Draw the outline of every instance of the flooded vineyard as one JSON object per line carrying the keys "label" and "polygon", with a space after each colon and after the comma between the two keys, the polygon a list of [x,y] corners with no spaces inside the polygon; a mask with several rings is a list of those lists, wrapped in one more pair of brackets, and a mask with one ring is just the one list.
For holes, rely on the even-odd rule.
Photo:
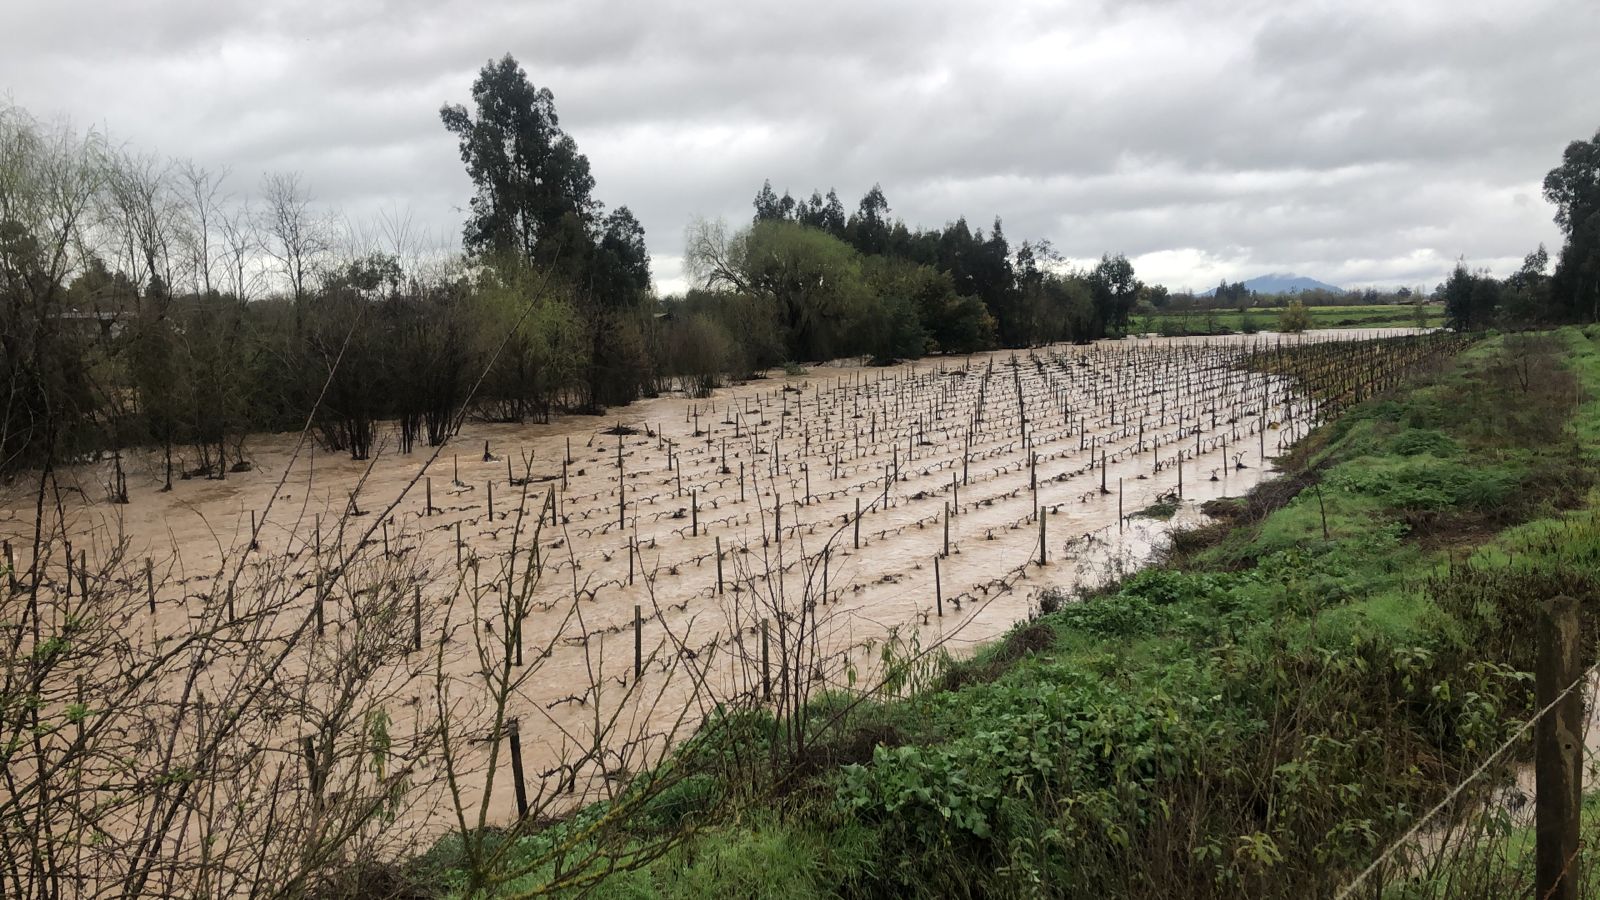
{"label": "flooded vineyard", "polygon": [[1313,364],[1349,373],[1339,394],[1303,395],[1273,353],[1334,334],[1293,339],[1132,340],[928,361],[881,369],[831,367],[719,391],[707,399],[659,398],[597,418],[567,417],[546,426],[467,423],[446,446],[352,462],[293,435],[252,439],[253,471],[180,484],[168,494],[131,482],[129,504],[104,503],[106,473],[93,466],[9,490],[0,526],[11,561],[6,619],[38,695],[29,749],[11,756],[12,777],[42,783],[67,765],[79,793],[107,798],[98,806],[40,799],[37,821],[107,836],[79,843],[73,870],[139,894],[195,884],[222,895],[267,873],[291,878],[362,834],[369,852],[415,848],[444,830],[552,815],[614,794],[718,712],[761,708],[788,722],[825,690],[908,690],[946,653],[959,656],[1028,617],[1043,587],[1073,588],[1138,566],[1167,526],[1136,511],[1181,497],[1186,517],[1201,500],[1242,493],[1268,474],[1270,461],[1338,404],[1371,392],[1431,351],[1420,341],[1329,343]]}

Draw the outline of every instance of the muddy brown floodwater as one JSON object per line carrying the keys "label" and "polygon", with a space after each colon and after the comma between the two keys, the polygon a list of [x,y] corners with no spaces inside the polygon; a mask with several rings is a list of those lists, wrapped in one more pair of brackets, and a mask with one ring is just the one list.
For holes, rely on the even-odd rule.
{"label": "muddy brown floodwater", "polygon": [[[938,646],[959,657],[1027,617],[1043,587],[1073,588],[1135,568],[1147,558],[1169,525],[1133,514],[1180,488],[1182,524],[1204,500],[1243,493],[1270,473],[1269,460],[1315,423],[1317,412],[1282,380],[1235,367],[1249,348],[1285,338],[1139,339],[929,360],[887,368],[832,366],[723,389],[705,400],[663,396],[595,417],[564,416],[548,424],[467,423],[446,447],[398,454],[391,436],[367,462],[317,450],[294,435],[254,436],[246,444],[254,470],[157,491],[153,459],[130,479],[128,505],[106,504],[102,468],[86,466],[60,476],[79,485],[65,508],[67,526],[93,559],[113,546],[161,574],[149,640],[186,628],[197,600],[220,588],[217,574],[242,555],[277,562],[274,577],[299,588],[290,606],[322,593],[322,561],[352,551],[405,562],[422,586],[424,651],[400,670],[392,730],[416,728],[445,685],[464,734],[493,713],[471,695],[483,689],[482,636],[514,632],[503,610],[513,593],[528,599],[519,637],[531,656],[506,712],[518,718],[528,777],[546,787],[570,776],[586,799],[640,758],[579,753],[596,733],[659,745],[684,737],[716,702],[757,690],[759,623],[814,622],[805,665],[819,685],[869,685],[887,640],[905,650]],[[21,549],[30,544],[34,498],[19,486],[0,509],[0,534]],[[434,797],[404,814],[420,842],[453,821],[447,806]],[[488,820],[503,823],[515,813],[512,789],[501,781],[490,791]],[[353,627],[348,609],[329,601],[325,626],[331,634]],[[636,610],[643,672],[634,679]],[[225,664],[210,676],[219,695],[230,672]],[[470,752],[481,767],[491,741],[478,741]],[[1316,333],[1292,340],[1337,339],[1344,333]]]}

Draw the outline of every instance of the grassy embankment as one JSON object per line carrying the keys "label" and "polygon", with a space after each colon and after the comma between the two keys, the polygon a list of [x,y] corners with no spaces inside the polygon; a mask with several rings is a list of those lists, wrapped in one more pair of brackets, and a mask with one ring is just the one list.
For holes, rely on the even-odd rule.
{"label": "grassy embankment", "polygon": [[[1283,307],[1242,310],[1232,309],[1167,312],[1135,317],[1130,326],[1140,332],[1173,336],[1221,334],[1278,330]],[[1355,306],[1310,306],[1305,309],[1313,329],[1351,328],[1402,328],[1418,326],[1417,311],[1413,306],[1384,305],[1359,305]],[[1423,306],[1426,327],[1441,327],[1444,323],[1444,312],[1441,304]]]}
{"label": "grassy embankment", "polygon": [[[1486,340],[1401,391],[1362,404],[1306,439],[1283,465],[1287,474],[1243,501],[1221,505],[1219,524],[1180,536],[1167,563],[1025,624],[973,660],[910,671],[902,694],[849,706],[841,697],[822,701],[812,721],[830,721],[798,768],[716,762],[773,758],[784,728],[756,713],[683,752],[677,765],[696,770],[629,823],[640,846],[669,831],[684,837],[664,856],[628,859],[628,838],[614,847],[620,869],[594,887],[600,897],[1034,896],[1145,897],[1321,896],[1346,880],[1506,735],[1531,704],[1532,622],[1541,601],[1562,591],[1594,604],[1600,584],[1600,497],[1591,474],[1600,449],[1600,328],[1543,338],[1505,337]],[[520,840],[508,855],[531,859],[582,843],[581,828],[605,814],[598,807]],[[410,869],[426,889],[451,892],[465,883],[456,840],[446,840]],[[499,890],[536,890],[555,863]]]}

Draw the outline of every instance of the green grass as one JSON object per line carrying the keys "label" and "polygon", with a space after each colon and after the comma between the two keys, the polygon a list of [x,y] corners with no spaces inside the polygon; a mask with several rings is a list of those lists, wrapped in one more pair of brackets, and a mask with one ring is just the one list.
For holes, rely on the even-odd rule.
{"label": "green grass", "polygon": [[[1207,311],[1160,312],[1146,316],[1135,316],[1130,327],[1140,332],[1172,335],[1195,334],[1220,334],[1256,331],[1277,331],[1283,307],[1244,310],[1230,309]],[[1392,305],[1357,305],[1353,306],[1315,306],[1306,308],[1313,328],[1400,328],[1417,326],[1416,313],[1413,307]],[[1444,323],[1443,307],[1436,305],[1425,305],[1426,327],[1441,327]]]}
{"label": "green grass", "polygon": [[[1600,495],[1590,474],[1600,462],[1600,334],[1568,329],[1549,346],[1506,337],[1481,343],[1403,392],[1358,406],[1295,454],[1311,486],[1262,518],[1185,543],[1184,555],[1028,624],[906,697],[872,700],[814,739],[838,761],[782,786],[758,777],[674,799],[673,815],[696,830],[664,856],[599,882],[594,897],[925,897],[1002,896],[1160,897],[1319,896],[1342,884],[1505,735],[1530,704],[1528,623],[1552,592],[1600,598]],[[434,887],[460,885],[460,863],[443,844],[417,871]],[[769,720],[719,745],[761,757],[778,729]],[[1519,360],[1548,358],[1550,369],[1524,370]],[[625,831],[615,838],[624,849],[646,839]]]}

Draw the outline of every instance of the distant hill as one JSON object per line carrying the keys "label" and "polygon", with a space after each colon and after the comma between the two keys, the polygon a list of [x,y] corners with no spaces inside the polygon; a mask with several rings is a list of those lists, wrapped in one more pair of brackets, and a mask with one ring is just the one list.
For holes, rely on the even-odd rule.
{"label": "distant hill", "polygon": [[[1243,283],[1248,290],[1262,294],[1274,294],[1295,293],[1316,290],[1323,290],[1342,294],[1343,289],[1311,278],[1295,275],[1291,273],[1272,273],[1247,280]],[[1199,295],[1205,297],[1214,296],[1215,287]]]}

